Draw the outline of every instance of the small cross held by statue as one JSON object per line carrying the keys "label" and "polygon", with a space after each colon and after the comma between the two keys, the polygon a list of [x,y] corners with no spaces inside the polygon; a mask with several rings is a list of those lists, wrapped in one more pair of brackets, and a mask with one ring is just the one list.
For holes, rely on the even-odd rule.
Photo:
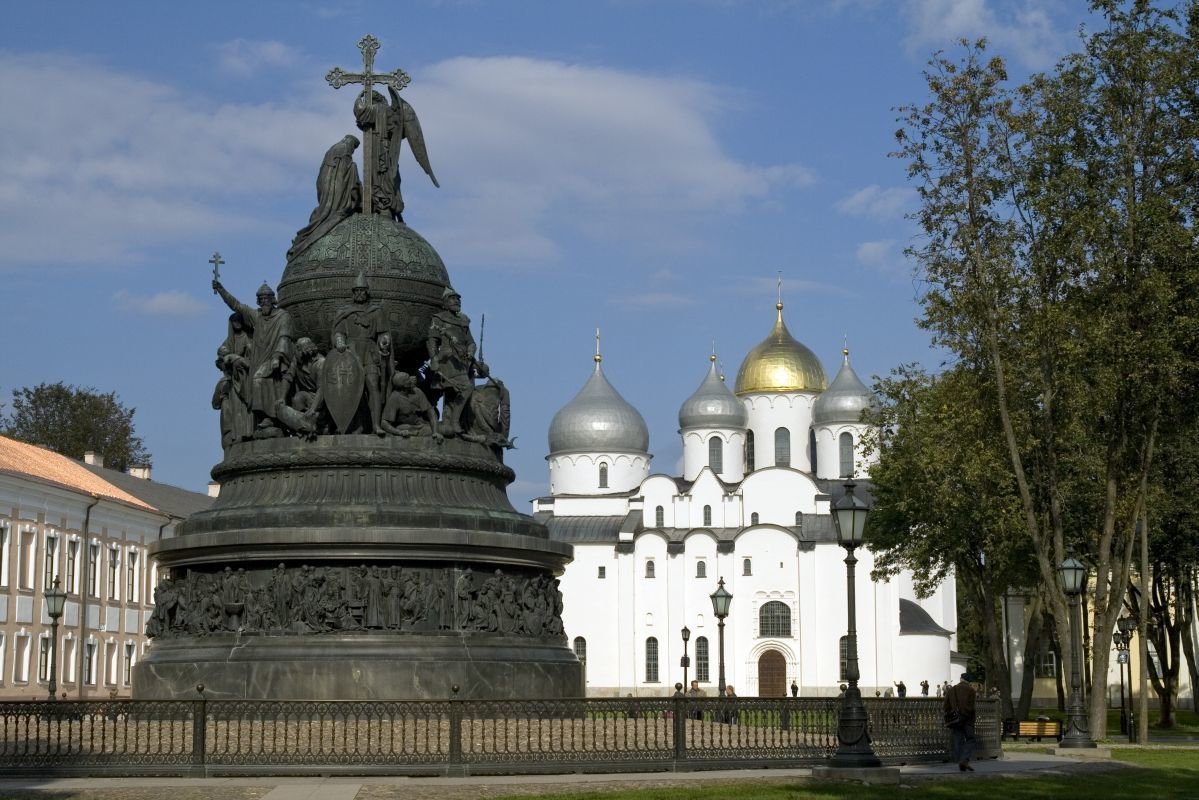
{"label": "small cross held by statue", "polygon": [[213,266],[213,280],[218,282],[220,278],[219,271],[219,266],[225,263],[219,252],[214,252],[213,256],[208,260]]}

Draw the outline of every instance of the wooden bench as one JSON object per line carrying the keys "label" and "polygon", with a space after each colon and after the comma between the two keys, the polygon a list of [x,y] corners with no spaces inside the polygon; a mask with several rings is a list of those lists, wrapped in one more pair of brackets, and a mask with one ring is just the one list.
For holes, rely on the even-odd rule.
{"label": "wooden bench", "polygon": [[1062,725],[1060,721],[1044,720],[1021,720],[1014,726],[1014,730],[1009,727],[1004,731],[1005,737],[1009,735],[1016,739],[1024,738],[1039,741],[1044,737],[1060,740],[1062,733]]}

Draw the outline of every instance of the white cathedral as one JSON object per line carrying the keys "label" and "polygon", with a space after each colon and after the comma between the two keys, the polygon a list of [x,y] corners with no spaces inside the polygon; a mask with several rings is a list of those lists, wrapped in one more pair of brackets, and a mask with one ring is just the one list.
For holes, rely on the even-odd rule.
{"label": "white cathedral", "polygon": [[[724,677],[740,696],[780,697],[796,688],[801,696],[835,695],[842,680],[847,624],[845,551],[838,544],[830,510],[851,474],[857,483],[856,494],[869,498],[869,464],[862,452],[862,412],[877,401],[850,366],[848,350],[831,385],[816,354],[790,336],[779,301],[773,330],[742,362],[733,392],[725,385],[713,354],[706,377],[678,411],[683,448],[683,475],[651,474],[648,429],[642,416],[605,378],[597,352],[594,371],[577,395],[553,417],[549,432],[550,495],[534,500],[534,517],[547,525],[553,538],[573,544],[575,557],[561,578],[566,633],[585,669],[588,696],[666,695],[684,678],[682,629],[690,629],[688,679],[696,679],[707,696],[719,694],[720,633],[710,597],[721,579],[732,599],[724,629]],[[884,693],[901,679],[915,696],[923,679],[934,687],[956,675],[956,596],[951,577],[930,598],[917,598],[908,573],[886,582],[871,582],[872,554],[864,547],[857,549],[857,616],[860,683],[864,694]]]}

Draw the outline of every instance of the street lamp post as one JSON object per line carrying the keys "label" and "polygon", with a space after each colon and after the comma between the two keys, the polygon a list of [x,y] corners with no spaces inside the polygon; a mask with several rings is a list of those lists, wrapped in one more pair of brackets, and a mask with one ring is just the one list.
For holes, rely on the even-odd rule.
{"label": "street lamp post", "polygon": [[50,617],[52,626],[51,649],[48,679],[49,700],[56,700],[57,686],[58,623],[63,613],[67,594],[60,587],[60,580],[55,578],[52,588],[45,590],[44,595],[47,615]]}
{"label": "street lamp post", "polygon": [[681,637],[683,642],[684,652],[680,664],[683,670],[683,687],[689,686],[688,677],[688,672],[690,661],[687,650],[691,632],[688,627],[684,626],[681,631]]}
{"label": "street lamp post", "polygon": [[1118,619],[1117,624],[1118,631],[1114,636],[1118,653],[1118,663],[1120,671],[1120,708],[1121,732],[1129,736],[1131,741],[1133,740],[1130,721],[1125,700],[1125,670],[1127,665],[1131,685],[1131,672],[1129,662],[1129,654],[1132,630],[1136,628],[1136,620],[1131,616],[1125,616]]}
{"label": "street lamp post", "polygon": [[855,484],[851,481],[844,485],[845,491],[834,507],[834,519],[840,545],[846,550],[848,621],[846,679],[848,683],[841,705],[838,727],[838,748],[830,763],[832,767],[847,768],[878,767],[882,764],[873,751],[869,731],[869,720],[858,686],[860,676],[857,649],[855,579],[855,549],[862,543],[868,505],[854,494]]}
{"label": "street lamp post", "polygon": [[725,619],[728,615],[733,595],[724,586],[723,577],[718,580],[718,589],[710,595],[714,614],[718,620],[719,644],[719,691],[723,694],[726,684],[724,633]]}
{"label": "street lamp post", "polygon": [[1086,567],[1074,558],[1068,558],[1059,566],[1059,577],[1062,588],[1069,598],[1071,645],[1071,681],[1068,705],[1066,730],[1061,741],[1062,748],[1095,748],[1096,744],[1089,733],[1089,724],[1082,698],[1081,685],[1081,622],[1079,618],[1079,596],[1085,592],[1086,576]]}

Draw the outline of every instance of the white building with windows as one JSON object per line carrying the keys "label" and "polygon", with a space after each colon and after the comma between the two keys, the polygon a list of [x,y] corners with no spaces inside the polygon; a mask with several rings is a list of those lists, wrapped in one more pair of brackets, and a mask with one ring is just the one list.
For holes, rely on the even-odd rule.
{"label": "white building with windows", "polygon": [[129,696],[131,670],[146,648],[145,623],[153,609],[153,589],[157,582],[156,567],[146,556],[146,547],[156,539],[172,536],[178,522],[212,502],[208,496],[151,481],[149,466],[126,473],[106,468],[94,455],[81,462],[38,447],[0,436],[0,699],[46,699],[51,655],[51,621],[46,612],[44,593],[58,579],[67,597],[59,628],[57,675],[58,692],[72,699]]}
{"label": "white building with windows", "polygon": [[[724,630],[725,679],[742,696],[781,696],[794,684],[802,695],[835,695],[842,680],[847,622],[845,551],[838,545],[830,511],[852,476],[858,494],[869,497],[869,460],[862,454],[863,412],[876,400],[852,369],[847,351],[831,385],[818,358],[788,333],[780,301],[773,330],[745,357],[731,391],[717,371],[714,355],[697,390],[681,404],[678,431],[683,440],[682,475],[651,474],[648,430],[642,417],[605,378],[598,353],[593,373],[577,395],[554,416],[549,433],[550,495],[534,501],[534,514],[557,539],[573,543],[575,556],[562,578],[565,630],[585,668],[588,695],[666,695],[682,679],[683,627],[690,629],[690,674],[710,696],[717,694],[721,634],[709,600],[720,578],[734,597]],[[858,548],[857,615],[860,682],[864,692],[885,692],[901,679],[915,695],[922,679],[935,687],[955,674],[956,596],[951,579],[928,598],[917,598],[909,575],[871,583],[872,555]]]}

